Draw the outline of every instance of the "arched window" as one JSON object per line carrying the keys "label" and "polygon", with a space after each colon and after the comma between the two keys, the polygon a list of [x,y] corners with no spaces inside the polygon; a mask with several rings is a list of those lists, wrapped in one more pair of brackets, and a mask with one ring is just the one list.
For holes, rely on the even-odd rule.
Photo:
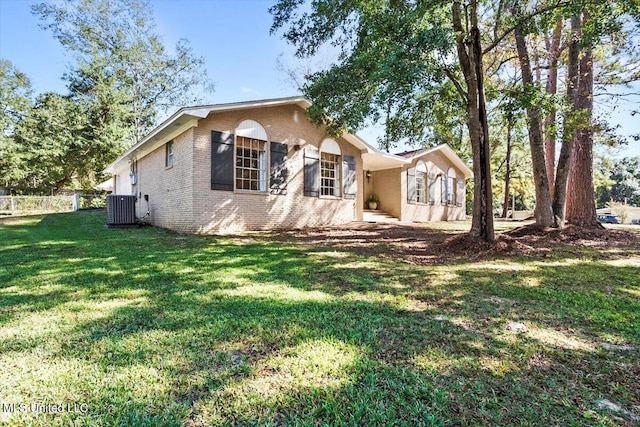
{"label": "arched window", "polygon": [[422,161],[418,161],[415,168],[416,172],[415,176],[416,182],[416,203],[426,203],[426,186],[427,168],[426,164]]}
{"label": "arched window", "polygon": [[332,139],[325,139],[320,146],[320,196],[333,196],[340,197],[341,193],[341,162],[342,164],[340,147],[337,142]]}
{"label": "arched window", "polygon": [[258,122],[251,120],[244,120],[238,126],[236,130],[235,171],[235,181],[237,190],[242,190],[267,192],[267,145],[268,137],[266,131]]}
{"label": "arched window", "polygon": [[455,196],[456,186],[456,174],[454,168],[449,168],[447,175],[447,205],[454,206],[456,202]]}

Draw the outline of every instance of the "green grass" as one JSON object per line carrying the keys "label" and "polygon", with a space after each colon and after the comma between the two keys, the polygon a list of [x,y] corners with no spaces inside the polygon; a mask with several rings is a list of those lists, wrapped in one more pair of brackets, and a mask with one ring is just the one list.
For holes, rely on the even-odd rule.
{"label": "green grass", "polygon": [[[596,400],[605,398],[638,415],[640,408],[640,246],[621,253],[559,247],[544,258],[526,257],[419,267],[404,260],[365,255],[347,246],[307,245],[295,235],[260,234],[238,237],[185,236],[154,228],[123,230],[105,229],[103,213],[80,213],[0,219],[0,403],[86,404],[87,413],[0,412],[0,421],[15,425],[410,425],[633,425],[633,415],[597,408]],[[506,328],[509,322],[522,322],[528,329],[519,333]]]}

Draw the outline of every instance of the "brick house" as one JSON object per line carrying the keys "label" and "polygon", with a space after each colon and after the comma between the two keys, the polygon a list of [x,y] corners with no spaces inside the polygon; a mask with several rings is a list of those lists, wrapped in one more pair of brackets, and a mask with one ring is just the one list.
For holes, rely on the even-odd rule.
{"label": "brick house", "polygon": [[181,109],[123,154],[104,171],[113,177],[113,194],[137,196],[136,215],[155,225],[183,232],[200,234],[227,233],[252,230],[336,225],[362,219],[367,195],[374,193],[379,195],[382,210],[402,220],[413,221],[464,220],[464,181],[473,175],[463,161],[446,145],[399,155],[382,153],[354,134],[346,133],[341,138],[331,138],[324,130],[311,124],[304,113],[310,102],[302,97],[284,98],[185,108]]}

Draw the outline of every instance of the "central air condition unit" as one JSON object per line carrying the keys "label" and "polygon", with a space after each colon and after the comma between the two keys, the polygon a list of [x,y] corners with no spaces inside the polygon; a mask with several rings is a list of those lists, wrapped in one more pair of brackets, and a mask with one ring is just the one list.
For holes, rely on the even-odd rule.
{"label": "central air condition unit", "polygon": [[133,195],[107,195],[107,226],[130,225],[136,224],[135,205],[137,198]]}

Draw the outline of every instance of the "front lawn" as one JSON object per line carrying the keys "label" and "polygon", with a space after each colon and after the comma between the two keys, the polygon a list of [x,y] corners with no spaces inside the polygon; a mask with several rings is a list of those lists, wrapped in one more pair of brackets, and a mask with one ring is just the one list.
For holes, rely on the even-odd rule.
{"label": "front lawn", "polygon": [[[456,256],[445,262],[414,263],[409,244],[384,237],[384,230],[373,227],[326,236],[316,232],[261,233],[235,237],[184,236],[160,229],[106,229],[104,213],[77,213],[0,219],[0,421],[15,425],[354,425],[636,425],[640,419],[640,242],[623,246],[559,245],[546,252],[475,257],[473,263]],[[442,242],[442,232],[431,229],[434,244]]]}

